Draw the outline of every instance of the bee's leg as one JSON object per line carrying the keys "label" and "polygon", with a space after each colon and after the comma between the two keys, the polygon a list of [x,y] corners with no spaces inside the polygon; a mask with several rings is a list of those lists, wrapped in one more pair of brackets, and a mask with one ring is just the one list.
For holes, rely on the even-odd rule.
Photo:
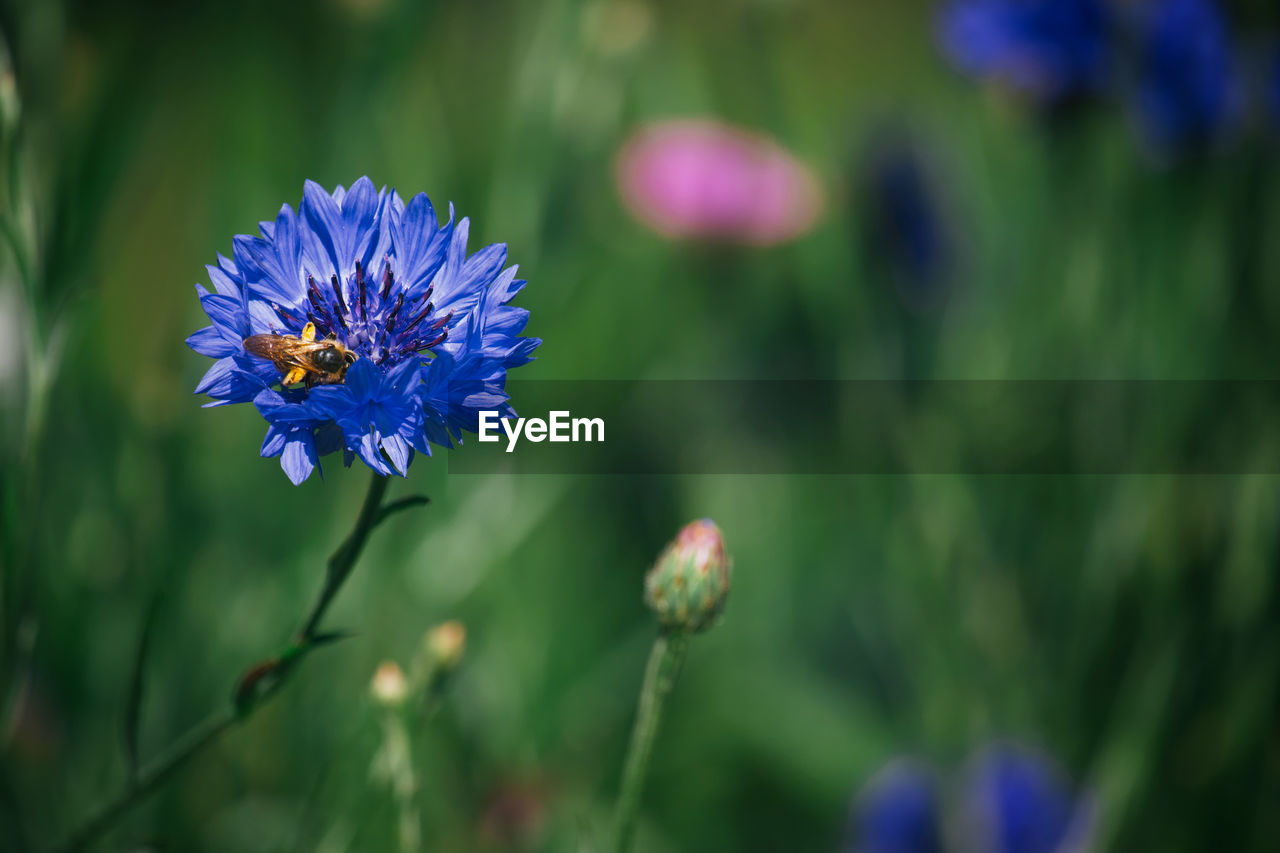
{"label": "bee's leg", "polygon": [[282,386],[288,386],[294,384],[303,380],[307,373],[303,368],[295,367],[290,370],[282,379]]}
{"label": "bee's leg", "polygon": [[311,342],[315,341],[316,331],[315,323],[309,322],[305,324],[302,330],[300,338],[303,342]]}

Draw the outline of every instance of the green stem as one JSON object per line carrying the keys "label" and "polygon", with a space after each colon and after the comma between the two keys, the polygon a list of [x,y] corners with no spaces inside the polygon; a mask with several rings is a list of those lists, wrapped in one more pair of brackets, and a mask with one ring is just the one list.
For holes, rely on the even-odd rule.
{"label": "green stem", "polygon": [[380,507],[390,479],[374,472],[367,494],[354,528],[348,537],[329,559],[325,582],[320,594],[298,636],[304,643],[314,638],[322,619],[336,594],[352,571],[370,533],[381,519]]}
{"label": "green stem", "polygon": [[[57,849],[69,853],[85,849],[129,811],[145,799],[186,764],[238,724],[247,721],[266,699],[280,688],[302,658],[295,654],[280,670],[278,679],[248,706],[216,713],[186,732],[156,760],[144,768],[121,792],[101,806],[72,832],[65,843]],[[329,560],[325,583],[300,632],[299,647],[305,650],[315,638],[319,624],[336,594],[351,572],[371,532],[381,518],[381,504],[390,479],[374,473],[359,516],[351,533]]]}
{"label": "green stem", "polygon": [[132,808],[146,798],[179,769],[241,720],[233,711],[228,710],[211,716],[185,733],[164,754],[138,774],[137,781],[131,784],[82,823],[59,849],[66,852],[84,850]]}
{"label": "green stem", "polygon": [[659,636],[655,641],[649,658],[637,708],[637,713],[618,799],[614,850],[618,853],[627,853],[631,848],[645,778],[665,699],[673,688],[688,646],[688,634],[677,632]]}

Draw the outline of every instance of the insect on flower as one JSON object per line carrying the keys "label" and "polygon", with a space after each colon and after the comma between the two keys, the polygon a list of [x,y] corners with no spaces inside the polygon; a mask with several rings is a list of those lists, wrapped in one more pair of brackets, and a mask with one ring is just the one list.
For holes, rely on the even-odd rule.
{"label": "insect on flower", "polygon": [[347,370],[359,357],[336,340],[336,335],[332,333],[320,342],[315,340],[316,333],[315,324],[307,322],[299,337],[269,333],[252,335],[243,341],[245,351],[270,360],[283,375],[282,385],[287,386],[302,382],[309,388],[318,384],[338,384],[344,381]]}
{"label": "insect on flower", "polygon": [[539,339],[522,336],[529,312],[510,304],[525,284],[507,264],[506,246],[498,243],[467,254],[468,219],[455,220],[452,208],[443,224],[425,193],[405,201],[393,190],[379,189],[366,177],[332,192],[307,181],[299,207],[281,206],[274,219],[260,223],[258,236],[240,235],[232,240],[232,255],[207,268],[213,289],[196,288],[210,325],[187,338],[192,349],[215,360],[195,390],[212,398],[210,406],[250,402],[269,424],[260,455],[277,458],[293,483],[307,479],[325,454],[341,451],[347,466],[358,457],[379,474],[406,473],[415,453],[431,453],[431,444],[451,448],[467,431],[476,432],[481,410],[514,416],[506,390],[507,371],[530,361]]}

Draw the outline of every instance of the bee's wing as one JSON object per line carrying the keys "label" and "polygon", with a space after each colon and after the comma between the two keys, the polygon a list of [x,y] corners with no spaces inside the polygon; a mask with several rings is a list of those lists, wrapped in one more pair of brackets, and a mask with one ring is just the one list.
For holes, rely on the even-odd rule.
{"label": "bee's wing", "polygon": [[244,339],[243,344],[247,351],[272,361],[282,372],[293,369],[312,371],[317,370],[311,363],[310,355],[318,349],[323,348],[323,344],[301,341],[295,337],[270,334],[257,334]]}

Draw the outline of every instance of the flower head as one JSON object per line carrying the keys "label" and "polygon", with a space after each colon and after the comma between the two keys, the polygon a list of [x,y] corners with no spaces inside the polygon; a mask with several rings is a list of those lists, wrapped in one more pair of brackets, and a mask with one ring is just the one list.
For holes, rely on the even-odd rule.
{"label": "flower head", "polygon": [[[195,390],[214,399],[207,406],[252,401],[269,424],[261,455],[281,457],[282,466],[294,484],[306,480],[323,455],[341,449],[348,466],[356,455],[379,474],[405,473],[415,452],[430,453],[430,443],[450,448],[464,430],[474,430],[482,408],[512,414],[505,390],[506,370],[529,362],[540,340],[520,336],[529,312],[508,304],[526,282],[515,279],[516,267],[503,268],[507,247],[498,243],[467,256],[468,219],[440,224],[428,196],[419,193],[406,204],[394,190],[379,189],[366,177],[330,193],[308,180],[297,214],[286,203],[274,221],[260,222],[260,236],[235,236],[232,255],[207,268],[214,290],[195,288],[212,324],[187,338],[189,347],[216,360]],[[272,358],[281,347],[293,353],[305,346],[312,357]],[[254,335],[268,335],[273,348],[244,343]]]}
{"label": "flower head", "polygon": [[655,611],[664,630],[693,633],[700,632],[714,625],[724,608],[729,592],[733,560],[727,556],[721,532],[715,523],[707,518],[688,523],[661,554],[645,578],[645,602]]}
{"label": "flower head", "polygon": [[1140,66],[1134,107],[1139,125],[1147,141],[1160,151],[1173,151],[1207,144],[1226,128],[1238,113],[1242,98],[1233,59],[1230,35],[1221,10],[1212,0],[1155,0],[1141,11],[1139,38]]}
{"label": "flower head", "polygon": [[711,120],[688,120],[658,124],[641,131],[625,145],[618,157],[617,180],[624,203],[638,219],[664,235],[677,238],[709,239],[756,245],[770,245],[793,239],[811,228],[822,206],[818,183],[808,168],[770,139]]}
{"label": "flower head", "polygon": [[1109,17],[1104,0],[953,0],[943,11],[939,20],[939,38],[944,53],[959,70],[972,76],[1000,84],[1043,105],[1050,106],[1101,91],[1108,81]]}

